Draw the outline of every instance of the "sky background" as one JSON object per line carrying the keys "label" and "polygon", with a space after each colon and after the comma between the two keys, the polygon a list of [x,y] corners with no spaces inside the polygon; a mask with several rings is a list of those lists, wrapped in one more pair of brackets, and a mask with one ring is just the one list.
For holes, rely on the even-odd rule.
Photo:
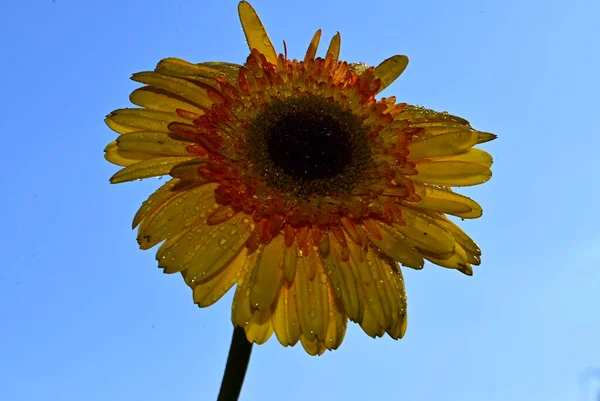
{"label": "sky background", "polygon": [[[267,344],[255,347],[240,400],[307,400],[514,401],[592,400],[600,382],[600,254],[598,165],[600,69],[598,1],[517,0],[489,1],[308,0],[298,1],[253,0],[254,4],[279,52],[285,38],[290,57],[302,57],[315,30],[323,27],[322,55],[332,34],[342,32],[342,59],[376,64],[394,54],[407,54],[411,61],[403,76],[383,93],[403,101],[467,117],[475,128],[499,134],[499,140],[482,146],[495,156],[491,182],[461,191],[482,203],[484,218],[460,223],[483,249],[483,262],[472,278],[428,264],[423,271],[404,270],[409,302],[409,328],[404,340],[372,339],[351,323],[341,348],[320,357],[309,357],[301,347],[283,348],[273,336]],[[162,57],[179,57],[194,62],[221,60],[242,63],[248,52],[237,16],[237,1],[5,0],[0,1],[0,94],[3,184],[0,199],[0,236],[4,260],[0,275],[0,399],[8,401],[216,400],[229,346],[231,293],[209,309],[198,309],[179,275],[166,276],[155,266],[154,251],[139,251],[129,224],[140,203],[163,182],[154,179],[115,186],[107,181],[118,169],[103,159],[103,149],[116,135],[103,124],[103,117],[113,109],[129,107],[128,96],[138,85],[128,79],[133,72],[152,69]]]}

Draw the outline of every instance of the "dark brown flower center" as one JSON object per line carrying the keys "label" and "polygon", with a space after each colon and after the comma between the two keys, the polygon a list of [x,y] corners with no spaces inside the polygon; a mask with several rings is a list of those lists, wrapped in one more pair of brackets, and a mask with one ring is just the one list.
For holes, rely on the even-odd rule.
{"label": "dark brown flower center", "polygon": [[260,112],[253,120],[250,135],[250,158],[256,161],[259,168],[270,184],[284,190],[308,195],[312,193],[324,194],[332,192],[348,192],[360,178],[361,174],[370,163],[371,158],[366,134],[362,128],[361,121],[351,113],[338,105],[320,97],[309,95],[303,95],[275,101]]}

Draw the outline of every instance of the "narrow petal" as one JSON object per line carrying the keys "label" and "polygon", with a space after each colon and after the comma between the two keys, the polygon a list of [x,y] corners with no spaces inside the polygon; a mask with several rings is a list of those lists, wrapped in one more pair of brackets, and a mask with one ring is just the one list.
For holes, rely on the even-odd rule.
{"label": "narrow petal", "polygon": [[355,256],[358,252],[357,247],[351,243],[350,264],[358,278],[358,282],[362,290],[362,296],[364,300],[364,304],[368,306],[373,316],[382,327],[388,327],[389,323],[388,318],[391,314],[391,309],[385,298],[381,298],[384,293],[382,288],[379,288],[383,285],[378,268],[372,265],[379,263],[373,256],[373,252],[370,252],[370,257],[365,257],[362,262]]}
{"label": "narrow petal", "polygon": [[401,271],[395,263],[391,260],[385,261],[380,259],[379,267],[381,271],[386,291],[386,299],[389,301],[392,308],[391,325],[386,330],[391,337],[395,339],[402,338],[406,332],[407,324],[407,300],[403,277]]}
{"label": "narrow petal", "polygon": [[199,77],[212,78],[212,79],[225,74],[219,70],[206,65],[198,64],[194,64],[178,58],[165,58],[160,61],[154,71],[167,75],[185,77]]}
{"label": "narrow petal", "polygon": [[[190,252],[195,252],[194,256],[189,260],[187,278],[190,280],[198,280],[205,276],[208,277],[229,263],[244,245],[249,237],[253,227],[249,218],[243,213],[238,213],[227,221],[213,226],[204,226],[205,238],[200,237],[200,242],[195,244],[193,248],[188,248]],[[191,246],[188,242],[187,247]]]}
{"label": "narrow petal", "polygon": [[105,122],[112,130],[122,134],[139,131],[169,132],[168,125],[173,122],[189,122],[189,120],[179,116],[174,112],[169,112],[154,110],[143,108],[129,108],[116,110],[111,113],[106,117]]}
{"label": "narrow petal", "polygon": [[439,112],[421,107],[418,106],[408,105],[400,114],[395,117],[395,120],[409,120],[411,127],[429,128],[438,126],[445,127],[452,125],[456,125],[465,126],[470,128],[470,125],[468,121],[460,117],[449,114],[445,112]]}
{"label": "narrow petal", "polygon": [[332,38],[326,54],[327,56],[337,60],[339,57],[341,45],[341,36],[339,32],[337,32]]}
{"label": "narrow petal", "polygon": [[[316,252],[312,251],[303,257],[298,259],[299,264],[294,282],[295,298],[298,318],[300,323],[302,333],[307,339],[311,340],[315,337],[321,340],[325,340],[329,317],[328,306],[327,278],[322,269],[320,259]],[[310,274],[311,269],[317,272],[314,276]]]}
{"label": "narrow petal", "polygon": [[329,314],[328,325],[326,335],[324,342],[327,349],[332,350],[337,349],[341,344],[344,338],[347,326],[348,317],[343,312],[339,310],[332,287],[327,285],[329,306],[328,308]]}
{"label": "narrow petal", "polygon": [[200,176],[199,172],[199,168],[206,165],[206,160],[200,158],[196,158],[186,162],[176,165],[169,173],[172,177],[187,181],[206,181],[206,179]]}
{"label": "narrow petal", "polygon": [[438,212],[445,213],[464,218],[479,218],[482,214],[482,209],[480,205],[470,198],[453,192],[448,188],[437,187],[416,182],[414,184],[415,192],[421,199],[416,202],[405,202],[406,205],[425,209],[429,209]]}
{"label": "narrow petal", "polygon": [[469,263],[478,265],[479,261],[478,259],[481,254],[481,250],[473,240],[459,227],[454,223],[447,218],[443,216],[438,216],[435,220],[437,225],[439,225],[449,232],[454,238],[457,243],[464,249],[467,254],[467,260]]}
{"label": "narrow petal", "polygon": [[284,244],[283,235],[277,235],[266,245],[262,248],[257,260],[257,264],[254,268],[253,283],[250,296],[251,306],[261,311],[271,307],[280,291],[282,283],[283,270],[282,272]]}
{"label": "narrow petal", "polygon": [[225,62],[204,62],[199,65],[209,66],[210,68],[218,70],[231,80],[236,83],[239,75],[239,71],[242,66],[238,64]]}
{"label": "narrow petal", "polygon": [[446,157],[441,157],[433,159],[435,161],[461,162],[470,163],[474,163],[485,167],[489,169],[493,163],[493,159],[491,155],[487,152],[483,150],[476,148],[471,148],[466,152]]}
{"label": "narrow petal", "polygon": [[491,133],[483,132],[478,132],[478,142],[479,144],[491,141],[497,139],[497,135]]}
{"label": "narrow petal", "polygon": [[201,220],[205,223],[207,214],[211,212],[215,204],[214,191],[217,187],[217,184],[212,183],[193,188],[187,191],[180,191],[176,194],[165,201],[151,213],[147,215],[141,223],[138,232],[138,242],[141,249],[148,249],[168,238],[194,226]]}
{"label": "narrow petal", "polygon": [[158,157],[152,159],[144,160],[126,167],[115,174],[109,179],[112,184],[119,183],[157,176],[168,175],[172,168],[178,164],[192,159],[192,157]]}
{"label": "narrow petal", "polygon": [[362,300],[359,295],[357,280],[353,273],[348,261],[344,261],[342,257],[342,246],[338,242],[336,238],[332,234],[331,239],[331,251],[325,260],[323,260],[325,270],[330,278],[334,293],[343,306],[345,312],[352,321],[359,321],[362,319],[363,309]]}
{"label": "narrow petal", "polygon": [[424,261],[420,253],[411,246],[405,236],[397,231],[395,231],[385,224],[373,221],[373,224],[376,224],[381,234],[381,239],[374,236],[371,232],[367,231],[367,235],[370,241],[380,250],[388,256],[408,267],[419,269],[423,268]]}
{"label": "narrow petal", "polygon": [[180,78],[149,71],[134,74],[131,79],[135,81],[156,87],[162,89],[188,100],[194,104],[204,108],[209,108],[215,103],[206,88],[192,83],[187,80]]}
{"label": "narrow petal", "polygon": [[253,315],[248,324],[244,326],[244,327],[248,341],[255,343],[260,345],[264,343],[270,338],[273,333],[273,328],[271,322],[271,309],[267,309],[262,311],[256,311]]}
{"label": "narrow petal", "polygon": [[305,56],[304,61],[305,62],[316,57],[316,54],[320,40],[321,34],[322,33],[320,29],[318,30],[317,30],[312,39],[310,43]]}
{"label": "narrow petal", "polygon": [[231,314],[232,324],[236,327],[240,327],[244,328],[248,325],[256,310],[251,307],[250,300],[250,290],[252,283],[253,268],[256,264],[257,256],[257,251],[248,254],[244,264],[241,270],[234,296],[232,307],[232,316]]}
{"label": "narrow petal", "polygon": [[277,54],[273,46],[261,21],[256,12],[249,3],[245,1],[241,1],[238,6],[238,11],[243,30],[250,50],[255,49],[262,53],[270,63],[277,64]]}
{"label": "narrow petal", "polygon": [[303,334],[300,338],[303,347],[307,353],[313,356],[322,355],[327,349],[324,343],[320,341],[316,338],[312,338],[307,336]]}
{"label": "narrow petal", "polygon": [[196,186],[178,179],[172,179],[168,181],[150,196],[147,200],[142,203],[142,205],[137,212],[133,220],[132,227],[133,228],[137,227],[144,218],[171,198],[176,195],[181,191],[190,189]]}
{"label": "narrow petal", "polygon": [[411,142],[408,147],[410,153],[407,157],[411,160],[452,155],[462,152],[477,144],[478,139],[478,135],[477,131],[469,130],[464,130],[430,137],[426,137],[420,140]]}
{"label": "narrow petal", "polygon": [[282,286],[279,296],[276,303],[273,308],[272,319],[272,324],[276,335],[280,343],[285,346],[292,346],[296,344],[299,339],[301,334],[300,323],[297,316],[296,307],[294,296],[294,286]]}
{"label": "narrow petal", "polygon": [[385,333],[385,328],[381,326],[381,325],[374,316],[372,312],[370,307],[366,307],[364,311],[364,315],[360,325],[364,332],[368,335],[373,338],[380,337]]}
{"label": "narrow petal", "polygon": [[194,302],[201,307],[207,307],[218,301],[236,282],[240,276],[247,257],[246,249],[242,249],[233,260],[232,262],[216,274],[206,280],[195,283],[193,290],[193,294]]}
{"label": "narrow petal", "polygon": [[455,248],[448,258],[443,259],[437,258],[434,256],[424,255],[424,257],[434,264],[444,267],[458,270],[467,268],[468,263],[467,259],[467,255],[465,251],[460,244],[456,244]]}
{"label": "narrow petal", "polygon": [[204,114],[204,110],[200,108],[191,101],[183,98],[163,89],[152,87],[142,87],[132,92],[130,96],[130,101],[135,105],[152,110],[168,112],[174,112],[179,109],[189,111],[200,115]]}
{"label": "narrow petal", "polygon": [[[243,235],[239,239],[237,233],[247,229],[243,220],[239,221],[240,215],[238,215],[219,226],[208,226],[203,222],[192,228],[168,239],[159,249],[156,256],[160,267],[164,268],[166,273],[172,273],[186,269],[184,276],[188,285],[208,278],[213,274],[230,263],[237,254],[243,247],[244,239],[250,235]],[[214,248],[209,247],[214,244]]]}
{"label": "narrow petal", "polygon": [[106,160],[113,164],[125,167],[134,164],[143,160],[147,160],[156,156],[149,154],[145,153],[133,152],[124,151],[119,149],[116,141],[112,141],[105,149],[105,154],[104,156]]}
{"label": "narrow petal", "polygon": [[296,273],[297,261],[297,252],[298,252],[296,243],[292,243],[289,247],[287,245],[284,250],[283,261],[283,267],[282,265],[284,279],[289,283],[293,282]]}
{"label": "narrow petal", "polygon": [[395,225],[392,230],[399,232],[406,237],[408,242],[416,248],[425,250],[431,253],[444,254],[452,252],[455,245],[455,239],[450,233],[440,226],[436,224],[436,220],[424,214],[419,213],[409,208],[403,208],[402,213],[407,222],[406,225]]}
{"label": "narrow petal", "polygon": [[131,152],[146,153],[163,156],[187,156],[191,155],[186,150],[190,143],[173,139],[169,137],[168,133],[162,132],[138,131],[121,135],[116,141],[120,149]]}
{"label": "narrow petal", "polygon": [[376,78],[378,78],[382,81],[378,91],[379,93],[383,90],[399,77],[406,68],[409,61],[407,56],[401,55],[395,55],[385,60],[376,67],[374,73]]}
{"label": "narrow petal", "polygon": [[481,184],[487,182],[492,176],[491,170],[487,167],[480,164],[462,161],[436,161],[432,162],[424,162],[416,164],[417,175],[409,177],[412,179],[421,182],[446,186],[469,186]]}

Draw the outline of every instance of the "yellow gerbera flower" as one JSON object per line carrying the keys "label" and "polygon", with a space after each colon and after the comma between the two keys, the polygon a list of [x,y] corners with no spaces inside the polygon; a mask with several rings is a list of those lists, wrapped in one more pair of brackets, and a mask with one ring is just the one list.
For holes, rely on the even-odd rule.
{"label": "yellow gerbera flower", "polygon": [[393,56],[374,68],[339,60],[340,34],[333,36],[325,58],[316,57],[321,31],[316,32],[302,61],[288,59],[286,54],[277,54],[255,10],[246,2],[240,2],[238,11],[251,53],[244,65],[213,62],[194,64],[176,58],[161,59],[154,71],[135,73],[131,79],[146,85],[130,94],[130,101],[140,107],[116,110],[105,119],[109,127],[121,135],[106,147],[106,160],[124,167],[111,178],[112,184],[166,174],[173,177],[142,204],[132,224],[139,227],[138,241],[143,250],[161,243],[156,259],[166,273],[180,272],[193,291],[194,300],[201,308],[213,304],[237,283],[232,312],[233,325],[244,328],[249,342],[264,343],[274,332],[284,347],[300,342],[311,355],[338,348],[344,337],[348,318],[357,323],[373,338],[387,333],[396,340],[406,333],[406,294],[399,264],[421,270],[424,260],[471,275],[473,266],[480,263],[480,249],[446,214],[466,218],[479,218],[483,211],[475,201],[452,191],[450,187],[482,184],[491,177],[492,156],[473,146],[494,139],[495,135],[474,130],[465,119],[397,102],[394,97],[377,100],[375,96],[401,74],[409,62],[406,56]]}

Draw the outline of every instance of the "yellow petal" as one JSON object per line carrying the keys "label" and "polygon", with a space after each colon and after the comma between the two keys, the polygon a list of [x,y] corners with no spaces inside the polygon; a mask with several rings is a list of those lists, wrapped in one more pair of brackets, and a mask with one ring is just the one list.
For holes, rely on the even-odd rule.
{"label": "yellow petal", "polygon": [[184,245],[195,255],[189,260],[187,278],[191,280],[198,280],[205,276],[208,277],[229,263],[244,245],[249,237],[252,229],[251,220],[243,213],[238,213],[227,221],[213,226],[205,226],[205,239],[200,238],[201,243],[189,244]]}
{"label": "yellow petal", "polygon": [[413,180],[426,183],[447,186],[469,186],[481,184],[486,182],[491,178],[492,174],[489,168],[480,164],[461,161],[434,161],[430,162],[422,162],[416,164],[417,175],[409,177]]}
{"label": "yellow petal", "polygon": [[449,114],[445,112],[439,112],[422,107],[410,105],[408,105],[402,112],[395,117],[395,120],[409,120],[411,124],[411,127],[421,127],[423,128],[440,126],[444,127],[448,125],[456,125],[465,126],[470,128],[470,125],[468,121],[460,117]]}
{"label": "yellow petal", "polygon": [[283,260],[283,267],[282,265],[284,279],[289,283],[293,282],[296,273],[297,259],[297,246],[295,242],[289,247],[285,247],[284,251]]}
{"label": "yellow petal", "polygon": [[242,268],[235,293],[232,305],[232,312],[231,319],[234,326],[239,327],[245,327],[250,321],[256,310],[250,307],[250,288],[252,284],[253,267],[255,266],[257,257],[257,251],[247,254],[247,258]]}
{"label": "yellow petal", "polygon": [[173,167],[180,163],[192,159],[192,157],[159,157],[145,160],[144,160],[126,167],[115,174],[109,179],[112,184],[119,183],[157,176],[167,175]]}
{"label": "yellow petal", "polygon": [[341,344],[344,338],[347,326],[348,317],[341,311],[338,308],[333,291],[332,287],[327,285],[328,289],[329,313],[328,325],[324,342],[327,349],[332,350],[337,349]]}
{"label": "yellow petal", "polygon": [[322,355],[327,349],[323,343],[316,338],[311,338],[307,336],[303,335],[300,338],[303,347],[307,353],[313,356]]}
{"label": "yellow petal", "polygon": [[350,265],[353,269],[357,278],[358,283],[362,289],[362,296],[376,320],[383,327],[389,326],[388,318],[391,314],[391,309],[386,299],[382,299],[383,294],[381,286],[383,286],[378,268],[372,264],[378,264],[378,260],[373,257],[373,252],[369,252],[361,262],[355,255],[358,253],[353,243],[349,243],[350,249]]}
{"label": "yellow petal", "polygon": [[478,142],[479,144],[491,141],[497,139],[497,135],[491,133],[483,132],[478,132]]}
{"label": "yellow petal", "polygon": [[284,240],[283,235],[276,235],[269,243],[262,248],[257,260],[257,264],[254,268],[253,283],[250,296],[251,306],[259,310],[263,310],[271,307],[281,289],[283,272],[282,271],[284,244]]}
{"label": "yellow petal", "polygon": [[182,180],[193,181],[205,181],[205,179],[199,176],[199,168],[206,164],[206,160],[200,158],[196,158],[179,164],[172,169],[169,173],[172,177],[177,178]]}
{"label": "yellow petal", "polygon": [[339,32],[337,32],[333,37],[331,40],[329,47],[328,47],[326,55],[334,59],[339,59],[340,50],[341,46],[341,36]]}
{"label": "yellow petal", "polygon": [[130,100],[133,104],[153,110],[168,112],[174,112],[178,109],[189,111],[200,115],[205,114],[203,110],[186,99],[183,99],[173,94],[166,90],[152,87],[142,87],[132,92],[130,96]]}
{"label": "yellow petal", "polygon": [[238,11],[243,30],[250,50],[255,49],[262,53],[270,63],[277,64],[277,55],[275,50],[260,19],[255,11],[249,3],[245,1],[241,1],[238,6]]}
{"label": "yellow petal", "polygon": [[155,110],[151,110],[144,108],[129,108],[116,110],[109,114],[105,120],[106,124],[113,130],[119,133],[123,134],[131,132],[140,131],[169,132],[168,125],[172,122],[189,122],[189,120],[182,117],[173,112],[168,112]]}
{"label": "yellow petal", "polygon": [[437,135],[441,135],[445,134],[458,132],[466,130],[473,130],[465,119],[464,125],[459,122],[453,122],[437,121],[437,119],[447,115],[443,114],[440,116],[436,116],[436,114],[441,114],[439,113],[431,111],[432,115],[432,118],[436,118],[436,121],[426,121],[417,122],[411,121],[410,127],[415,128],[422,128],[423,132],[417,136],[420,138],[423,137],[432,137]]}
{"label": "yellow petal", "polygon": [[121,166],[128,166],[136,163],[140,161],[149,159],[155,157],[154,155],[144,153],[123,151],[118,148],[116,141],[112,141],[105,149],[105,154],[104,156],[106,160],[114,164]]}
{"label": "yellow petal", "polygon": [[375,68],[375,78],[379,78],[381,82],[378,92],[380,92],[388,86],[395,80],[399,77],[406,68],[409,61],[407,56],[401,55],[395,55],[385,60],[381,63]]}
{"label": "yellow petal", "polygon": [[482,214],[482,209],[480,205],[472,199],[454,192],[448,189],[433,186],[414,182],[415,193],[422,199],[416,202],[405,202],[405,204],[419,208],[428,209],[438,212],[445,213],[464,218],[479,218]]}
{"label": "yellow petal", "polygon": [[304,60],[304,62],[306,62],[311,59],[315,58],[318,47],[320,41],[321,33],[321,29],[317,30],[312,39],[307,50]]}
{"label": "yellow petal", "polygon": [[204,77],[213,79],[224,74],[220,71],[218,69],[212,68],[206,65],[189,63],[188,61],[177,58],[165,58],[160,61],[154,71],[172,76],[191,77]]}
{"label": "yellow petal", "polygon": [[138,242],[141,249],[148,249],[162,241],[196,225],[200,221],[205,224],[207,213],[211,212],[212,208],[215,203],[214,192],[218,185],[214,183],[203,185],[186,191],[180,191],[176,194],[165,201],[144,218],[140,225],[138,232]]}
{"label": "yellow petal", "polygon": [[439,266],[458,270],[467,268],[468,263],[467,259],[467,255],[465,251],[460,244],[456,244],[455,248],[451,254],[448,258],[441,259],[434,256],[425,255],[425,258],[431,262]]}
{"label": "yellow petal", "polygon": [[144,202],[137,212],[133,220],[132,228],[135,228],[146,216],[172,197],[176,195],[181,191],[190,189],[196,186],[196,184],[190,185],[190,184],[177,179],[172,179],[168,181],[156,191]]}
{"label": "yellow petal", "polygon": [[360,321],[360,325],[364,332],[368,335],[373,338],[380,337],[385,333],[385,330],[377,320],[371,311],[370,307],[366,307],[364,311],[364,315],[362,321]]}
{"label": "yellow petal", "polygon": [[219,71],[232,81],[236,82],[239,75],[239,71],[242,66],[238,64],[233,63],[221,62],[204,62],[199,65],[203,65]]}
{"label": "yellow petal", "polygon": [[131,79],[135,81],[156,87],[172,93],[189,101],[196,105],[205,108],[210,108],[214,102],[210,97],[207,89],[203,87],[190,82],[184,79],[171,76],[150,71],[133,74]]}
{"label": "yellow petal", "polygon": [[462,152],[477,144],[478,136],[477,131],[468,130],[460,131],[427,137],[410,143],[408,147],[410,153],[408,157],[410,160],[452,155]]}
{"label": "yellow petal", "polygon": [[331,246],[331,250],[328,256],[323,261],[325,270],[330,279],[335,294],[337,298],[341,303],[345,312],[352,321],[360,321],[363,313],[363,303],[358,291],[358,286],[352,270],[347,261],[343,261],[341,257],[341,246],[334,236],[330,236]]}
{"label": "yellow petal", "polygon": [[385,291],[384,297],[389,301],[392,309],[391,313],[390,326],[385,329],[392,338],[397,339],[404,337],[407,326],[407,300],[403,277],[401,271],[393,261],[380,260],[378,266],[382,274]]}
{"label": "yellow petal", "polygon": [[435,158],[434,161],[447,161],[473,163],[478,164],[485,167],[489,169],[493,163],[493,159],[491,155],[487,152],[483,150],[476,148],[472,148],[465,152],[451,156]]}
{"label": "yellow petal", "polygon": [[254,313],[248,324],[244,327],[248,341],[253,342],[260,345],[266,342],[270,337],[273,333],[273,328],[271,322],[271,309],[265,309],[267,310],[253,312]]}
{"label": "yellow petal", "polygon": [[[235,225],[236,221],[234,217],[222,225],[208,226],[203,220],[199,220],[197,225],[166,240],[159,249],[156,256],[160,267],[164,268],[165,273],[172,273],[187,269],[184,276],[189,285],[208,278],[214,273],[230,263],[232,259],[243,246],[243,238],[237,239],[238,232],[245,228],[242,219],[241,227],[229,228]],[[204,252],[210,245],[215,245],[214,249]],[[235,231],[231,239],[225,238]],[[218,245],[223,239],[227,241],[222,245]]]}
{"label": "yellow petal", "polygon": [[193,288],[193,294],[194,302],[201,307],[206,307],[211,305],[218,301],[236,282],[241,273],[244,264],[247,258],[246,250],[243,247],[241,250],[230,264],[214,275],[207,280],[201,281],[195,284]]}
{"label": "yellow petal", "polygon": [[296,344],[301,335],[300,326],[296,311],[296,306],[294,298],[294,286],[282,286],[279,296],[276,303],[273,308],[272,319],[273,328],[280,343],[285,346],[292,346]]}
{"label": "yellow petal", "polygon": [[419,213],[408,208],[402,208],[402,212],[403,218],[407,221],[407,225],[394,225],[392,232],[396,231],[402,233],[410,244],[417,248],[438,254],[443,254],[452,252],[455,245],[454,237],[450,233],[440,226],[436,224],[436,220],[424,214]]}
{"label": "yellow petal", "polygon": [[162,132],[138,131],[121,135],[117,140],[118,147],[124,151],[143,153],[147,153],[164,156],[183,156],[190,155],[186,150],[190,143],[173,139],[166,133]]}
{"label": "yellow petal", "polygon": [[[327,278],[322,270],[320,259],[316,252],[310,250],[309,254],[298,259],[299,264],[294,282],[294,288],[298,319],[303,336],[310,340],[316,337],[321,340],[325,339],[329,315],[328,308],[328,304]],[[315,275],[311,277],[310,272],[313,269],[317,271]]]}
{"label": "yellow petal", "polygon": [[167,58],[160,61],[156,66],[155,71],[169,76],[180,77],[195,83],[201,83],[210,86],[218,91],[221,87],[216,78],[218,77],[228,79],[231,81],[231,78],[222,71],[204,64],[194,64],[178,58]]}
{"label": "yellow petal", "polygon": [[481,250],[477,245],[463,230],[450,220],[443,216],[439,216],[435,220],[437,225],[439,225],[449,232],[454,238],[457,243],[466,251],[467,255],[467,259],[470,263],[474,264],[478,264],[477,262],[473,262],[469,256],[470,255],[481,256]]}
{"label": "yellow petal", "polygon": [[388,226],[382,223],[376,222],[375,223],[379,228],[382,238],[380,239],[376,237],[367,231],[367,235],[370,241],[382,252],[393,259],[401,263],[405,266],[417,269],[423,269],[424,261],[420,253],[413,248],[408,242],[405,236],[398,232],[393,230]]}

